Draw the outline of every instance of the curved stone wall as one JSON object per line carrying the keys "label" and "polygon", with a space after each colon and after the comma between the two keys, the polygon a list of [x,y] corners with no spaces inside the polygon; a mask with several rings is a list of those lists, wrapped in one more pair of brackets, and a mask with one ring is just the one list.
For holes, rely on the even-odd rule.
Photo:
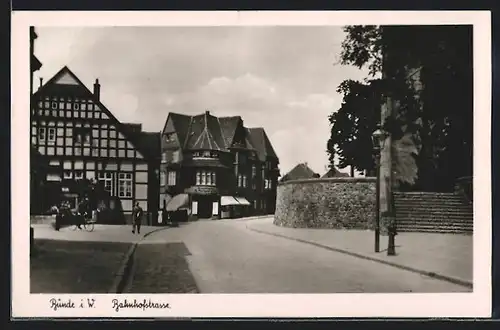
{"label": "curved stone wall", "polygon": [[372,229],[376,212],[376,178],[355,178],[347,177],[345,178],[327,178],[289,181],[279,184],[277,190],[277,201],[274,224],[281,226],[300,228]]}

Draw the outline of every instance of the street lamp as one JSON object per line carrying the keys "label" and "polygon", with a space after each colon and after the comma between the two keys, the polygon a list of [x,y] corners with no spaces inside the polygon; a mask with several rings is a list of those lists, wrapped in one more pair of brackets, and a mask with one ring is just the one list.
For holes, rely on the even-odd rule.
{"label": "street lamp", "polygon": [[384,146],[386,133],[379,128],[377,128],[372,134],[372,139],[373,147],[375,151],[376,165],[376,207],[375,230],[375,251],[376,253],[380,252],[380,161],[381,151]]}

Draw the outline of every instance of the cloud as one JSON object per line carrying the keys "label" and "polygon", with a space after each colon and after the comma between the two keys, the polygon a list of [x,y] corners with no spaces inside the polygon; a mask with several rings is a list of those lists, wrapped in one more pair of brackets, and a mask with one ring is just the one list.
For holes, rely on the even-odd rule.
{"label": "cloud", "polygon": [[247,127],[257,126],[265,128],[280,158],[283,174],[301,161],[307,161],[315,171],[322,173],[327,162],[326,145],[329,135],[328,115],[339,107],[341,99],[335,90],[343,79],[361,79],[366,76],[366,71],[334,64],[344,35],[339,26],[317,27],[117,27],[95,28],[41,28],[37,30],[36,54],[44,65],[38,74],[48,79],[66,64],[90,88],[97,77],[101,83],[101,97],[104,104],[122,121],[142,123],[145,130],[160,131],[169,111],[191,114],[197,114],[209,109],[218,116],[241,115]]}

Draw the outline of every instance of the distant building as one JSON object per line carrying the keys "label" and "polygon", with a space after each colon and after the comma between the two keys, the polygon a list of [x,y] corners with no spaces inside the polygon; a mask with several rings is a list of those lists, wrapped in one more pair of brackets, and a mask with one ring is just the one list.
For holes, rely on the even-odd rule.
{"label": "distant building", "polygon": [[138,202],[148,215],[147,223],[154,222],[157,217],[159,180],[158,176],[160,157],[160,133],[142,132],[141,124],[123,124],[104,106],[100,99],[100,85],[97,78],[92,93],[69,68],[64,67],[35,93],[31,127],[31,143],[41,156],[42,161],[48,163],[49,167],[43,182],[47,189],[45,196],[37,196],[45,199],[45,207],[59,202],[62,197],[75,206],[78,202],[78,181],[83,179],[98,180],[108,197],[97,202],[106,210],[115,210],[113,217],[119,212],[123,217],[123,221],[130,221],[134,202]]}
{"label": "distant building", "polygon": [[276,201],[276,186],[279,175],[279,160],[263,128],[245,128],[241,116],[227,117],[217,117],[207,112],[194,116],[169,113],[162,134],[161,147],[162,153],[160,179],[160,204],[171,211],[185,207],[193,218],[204,218],[235,217],[246,215],[274,213]]}
{"label": "distant building", "polygon": [[314,172],[313,170],[309,168],[307,163],[301,163],[297,165],[296,165],[293,169],[283,176],[280,182],[284,182],[292,180],[307,179],[319,178],[320,176],[319,174]]}
{"label": "distant building", "polygon": [[337,169],[333,167],[322,176],[322,178],[340,177],[349,177],[351,176],[347,173],[341,172]]}

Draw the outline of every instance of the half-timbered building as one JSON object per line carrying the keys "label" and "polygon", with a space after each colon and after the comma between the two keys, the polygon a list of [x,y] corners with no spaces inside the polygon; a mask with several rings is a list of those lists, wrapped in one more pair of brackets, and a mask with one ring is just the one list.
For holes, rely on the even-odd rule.
{"label": "half-timbered building", "polygon": [[122,124],[100,100],[101,87],[97,78],[91,92],[68,67],[64,67],[35,92],[32,121],[31,143],[45,159],[49,166],[45,181],[49,193],[45,194],[46,205],[57,203],[61,196],[70,200],[74,206],[78,203],[78,182],[83,179],[96,180],[108,196],[98,201],[99,207],[104,210],[115,210],[110,217],[122,216],[122,220],[116,219],[106,219],[112,222],[130,221],[133,204],[137,201],[148,215],[147,223],[155,223],[158,207],[160,133],[143,132],[140,124]]}
{"label": "half-timbered building", "polygon": [[246,128],[240,116],[228,117],[216,117],[207,112],[194,116],[173,113],[169,113],[162,134],[161,146],[162,150],[160,177],[160,204],[170,210],[184,206],[193,218],[206,218],[235,217],[246,215],[274,213],[276,200],[276,186],[279,175],[279,160],[263,128]]}

